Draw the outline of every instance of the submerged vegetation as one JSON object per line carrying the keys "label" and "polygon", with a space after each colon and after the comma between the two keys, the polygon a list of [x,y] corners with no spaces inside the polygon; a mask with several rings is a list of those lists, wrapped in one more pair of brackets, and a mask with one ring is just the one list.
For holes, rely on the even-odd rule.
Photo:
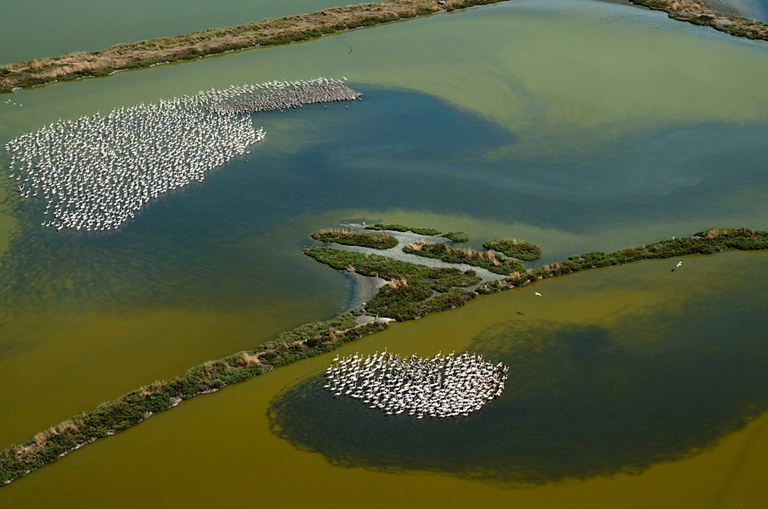
{"label": "submerged vegetation", "polygon": [[311,238],[321,242],[342,244],[343,245],[351,245],[381,249],[388,249],[396,246],[399,242],[389,234],[375,233],[357,232],[349,230],[337,229],[323,229],[316,232],[312,233]]}
{"label": "submerged vegetation", "polygon": [[95,52],[78,52],[51,58],[37,59],[15,64],[0,66],[0,93],[10,92],[15,88],[26,88],[61,81],[69,81],[87,77],[107,76],[119,71],[146,68],[162,64],[199,59],[216,54],[259,47],[282,45],[311,40],[353,29],[404,20],[481,5],[497,3],[504,0],[446,0],[439,2],[432,0],[391,0],[385,2],[360,4],[326,9],[316,12],[263,20],[225,28],[214,28],[188,34],[117,45]]}
{"label": "submerged vegetation", "polygon": [[369,255],[331,247],[315,247],[304,250],[305,254],[336,269],[353,271],[363,275],[380,277],[389,281],[366,306],[365,310],[346,312],[330,320],[311,323],[284,333],[250,351],[242,351],[225,358],[204,363],[169,381],[159,381],[131,392],[39,433],[26,442],[0,452],[0,485],[6,484],[99,438],[111,435],[137,424],[156,413],[172,408],[182,401],[243,381],[298,360],[328,352],[342,345],[386,328],[388,323],[377,316],[405,320],[416,319],[432,313],[461,306],[479,294],[509,289],[573,272],[629,263],[646,259],[660,259],[698,254],[711,254],[728,250],[768,250],[768,232],[743,228],[733,229],[713,228],[688,237],[677,238],[608,253],[590,252],[538,268],[518,271],[499,281],[482,284],[472,291],[481,279],[472,271],[462,272],[458,269],[421,266],[373,254]]}
{"label": "submerged vegetation", "polygon": [[429,258],[439,259],[445,262],[454,263],[466,264],[486,269],[494,273],[508,275],[514,272],[525,270],[525,267],[516,258],[499,258],[495,252],[491,250],[487,251],[454,248],[442,243],[428,243],[416,242],[404,247],[403,251],[407,253]]}
{"label": "submerged vegetation", "polygon": [[541,255],[541,249],[535,244],[525,241],[514,239],[498,239],[496,240],[490,240],[483,243],[483,247],[487,249],[503,253],[504,255],[526,261],[534,261],[539,259]]}

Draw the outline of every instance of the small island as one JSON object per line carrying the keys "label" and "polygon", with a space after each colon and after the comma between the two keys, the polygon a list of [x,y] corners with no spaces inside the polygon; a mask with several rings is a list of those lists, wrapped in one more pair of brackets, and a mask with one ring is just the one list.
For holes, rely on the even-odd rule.
{"label": "small island", "polygon": [[312,234],[311,238],[318,241],[326,243],[335,243],[345,245],[354,245],[384,250],[394,247],[398,244],[397,240],[390,235],[384,234],[361,232],[355,232],[350,230],[338,229],[324,229]]}
{"label": "small island", "polygon": [[454,248],[442,243],[435,243],[415,242],[403,247],[403,251],[409,253],[428,258],[434,258],[451,263],[461,263],[480,267],[497,274],[508,275],[514,272],[525,270],[525,266],[515,257],[501,258],[492,250],[482,250]]}
{"label": "small island", "polygon": [[[212,393],[229,385],[241,382],[299,360],[329,352],[343,345],[387,328],[390,322],[417,319],[432,313],[460,307],[479,295],[522,287],[549,278],[649,259],[666,259],[694,255],[706,255],[735,250],[768,250],[768,232],[746,228],[711,228],[687,237],[680,237],[607,253],[594,251],[572,256],[562,261],[516,271],[507,276],[488,273],[482,277],[472,269],[459,270],[455,264],[430,258],[423,258],[391,248],[386,252],[418,263],[367,252],[377,248],[364,246],[370,241],[363,226],[347,225],[346,233],[338,234],[339,244],[326,229],[311,236],[326,244],[308,248],[303,252],[318,261],[340,271],[351,272],[363,277],[382,279],[385,283],[371,300],[363,306],[347,311],[332,319],[306,324],[281,334],[249,351],[238,352],[222,359],[206,362],[169,381],[156,381],[38,433],[24,444],[11,446],[0,453],[0,486],[5,485],[98,439],[120,432],[197,395]],[[398,240],[396,231],[382,231],[381,235],[395,238],[398,244],[413,240],[413,233],[409,232]],[[400,406],[384,410],[399,412]],[[423,241],[436,238],[424,236]]]}
{"label": "small island", "polygon": [[489,250],[500,252],[506,256],[515,258],[526,261],[533,261],[538,260],[541,256],[541,249],[536,245],[530,242],[514,239],[497,239],[484,242],[483,247]]}

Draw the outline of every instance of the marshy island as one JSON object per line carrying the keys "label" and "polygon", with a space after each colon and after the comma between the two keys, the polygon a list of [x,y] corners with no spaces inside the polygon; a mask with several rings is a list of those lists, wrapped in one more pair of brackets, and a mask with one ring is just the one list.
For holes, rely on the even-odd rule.
{"label": "marshy island", "polygon": [[[407,321],[459,307],[482,294],[522,288],[542,280],[572,273],[651,259],[667,259],[737,250],[768,250],[768,232],[746,228],[711,228],[687,237],[679,237],[607,253],[594,251],[572,256],[559,262],[533,266],[541,251],[533,243],[516,239],[495,239],[486,241],[484,250],[459,246],[469,240],[467,233],[378,224],[371,227],[349,224],[342,227],[325,229],[311,234],[317,245],[305,249],[305,254],[332,268],[376,281],[378,290],[369,299],[331,319],[307,324],[285,332],[251,350],[238,352],[222,359],[208,361],[171,380],[156,381],[38,433],[23,444],[11,446],[0,453],[0,485],[5,485],[98,439],[120,432],[197,395],[207,394],[299,360],[329,352],[343,345],[387,328],[392,321]],[[503,383],[506,366],[486,366],[481,360],[467,357],[469,364],[489,372],[488,380]],[[412,406],[378,405],[395,414],[392,418],[409,418]],[[471,408],[493,395],[500,394],[501,384],[487,382],[488,391]],[[439,370],[455,363],[451,355],[434,360]],[[387,357],[387,364],[399,370],[402,360]],[[672,271],[680,267],[682,260],[669,265]],[[416,406],[414,413],[430,411]],[[458,414],[469,412],[462,407]],[[396,415],[402,409],[407,415]]]}

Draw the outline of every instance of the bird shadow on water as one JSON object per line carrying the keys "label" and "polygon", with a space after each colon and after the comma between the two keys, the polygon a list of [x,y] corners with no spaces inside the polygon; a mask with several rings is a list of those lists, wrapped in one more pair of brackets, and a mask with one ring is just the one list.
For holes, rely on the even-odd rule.
{"label": "bird shadow on water", "polygon": [[471,343],[469,350],[481,353],[492,362],[502,361],[511,367],[504,394],[476,414],[461,418],[417,420],[406,415],[388,416],[351,399],[337,398],[323,388],[323,376],[312,377],[285,391],[272,401],[268,413],[272,432],[303,450],[321,453],[334,465],[389,471],[430,471],[507,486],[533,485],[616,474],[641,472],[655,463],[685,458],[716,444],[724,436],[739,429],[768,408],[768,360],[757,338],[730,345],[716,334],[685,342],[686,348],[643,347],[637,348],[611,340],[617,330],[591,325],[521,326],[518,319],[487,328]]}

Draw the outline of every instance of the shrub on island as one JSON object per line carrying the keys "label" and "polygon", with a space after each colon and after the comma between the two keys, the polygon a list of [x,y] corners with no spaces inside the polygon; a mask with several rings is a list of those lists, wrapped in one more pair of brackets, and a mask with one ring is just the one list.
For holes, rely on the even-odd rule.
{"label": "shrub on island", "polygon": [[484,248],[502,253],[506,256],[516,258],[520,260],[530,261],[534,261],[539,259],[541,255],[541,250],[537,245],[526,241],[514,239],[497,239],[486,241],[483,245]]}
{"label": "shrub on island", "polygon": [[477,293],[485,294],[526,285],[538,280],[579,271],[624,264],[649,259],[663,259],[698,254],[712,254],[728,250],[768,250],[768,232],[746,228],[729,229],[723,228],[713,228],[695,234],[691,237],[683,237],[664,240],[639,247],[630,247],[610,253],[595,251],[573,256],[564,261],[548,264],[538,268],[512,273],[509,277],[502,280],[482,284],[476,289]]}
{"label": "shrub on island", "polygon": [[[6,484],[99,438],[113,434],[141,422],[153,414],[173,407],[181,401],[245,380],[291,362],[330,351],[342,345],[386,328],[386,323],[375,321],[358,326],[356,320],[362,311],[342,313],[333,319],[304,325],[278,335],[274,340],[259,345],[255,350],[239,352],[228,357],[199,365],[170,381],[157,381],[39,433],[23,444],[9,447],[0,453],[0,485]],[[462,272],[457,269],[427,267],[390,259],[380,255],[369,255],[327,247],[306,248],[305,254],[336,269],[352,269],[366,276],[379,276],[390,281],[368,304],[367,311],[402,320],[416,319],[435,312],[459,307],[479,294],[515,288],[543,279],[578,271],[648,259],[661,259],[694,254],[709,254],[729,250],[768,250],[768,232],[743,228],[734,229],[714,228],[691,236],[662,241],[636,248],[632,247],[610,253],[593,251],[535,269],[515,271],[505,279],[481,285],[474,291],[465,289],[481,281],[473,271]]]}
{"label": "shrub on island", "polygon": [[406,282],[398,282],[396,286],[386,285],[377,294],[366,306],[367,313],[393,318],[398,321],[404,321],[418,319],[435,312],[450,310],[462,306],[477,296],[475,292],[453,287],[444,292],[436,295],[425,285],[411,285]]}
{"label": "shrub on island", "polygon": [[361,275],[381,277],[389,282],[366,304],[366,312],[395,319],[399,321],[415,319],[436,311],[451,309],[462,305],[474,297],[476,293],[463,289],[481,282],[473,271],[462,272],[454,268],[429,267],[396,260],[377,255],[370,255],[333,248],[309,248],[304,253],[320,262],[340,270],[353,270]]}
{"label": "shrub on island", "polygon": [[442,235],[445,238],[449,240],[454,243],[464,243],[469,242],[470,238],[468,234],[464,232],[449,232]]}
{"label": "shrub on island", "polygon": [[338,229],[323,229],[316,232],[312,233],[311,237],[315,240],[323,242],[374,248],[377,249],[388,249],[396,246],[398,242],[395,238],[390,235],[379,233],[356,232],[348,230]]}
{"label": "shrub on island", "polygon": [[500,259],[494,251],[482,251],[471,249],[464,249],[454,248],[442,243],[426,243],[416,242],[402,248],[407,253],[429,258],[439,259],[445,262],[466,264],[486,269],[494,273],[506,275],[510,274],[516,271],[525,270],[525,267],[517,260],[513,258]]}
{"label": "shrub on island", "polygon": [[419,235],[432,236],[440,235],[442,231],[431,228],[422,228],[409,226],[398,224],[387,224],[377,223],[371,226],[365,227],[370,230],[384,230],[402,232],[411,232]]}
{"label": "shrub on island", "polygon": [[352,270],[364,276],[379,277],[388,280],[404,278],[410,282],[421,280],[427,281],[432,289],[439,292],[444,292],[451,287],[469,287],[478,283],[482,280],[471,270],[463,272],[455,268],[429,267],[392,259],[382,255],[360,253],[331,247],[312,247],[304,250],[304,253],[318,261],[338,270]]}
{"label": "shrub on island", "polygon": [[303,325],[279,335],[273,340],[262,344],[255,350],[240,352],[222,359],[206,362],[169,381],[158,381],[100,405],[88,412],[78,415],[39,433],[23,444],[12,446],[0,452],[0,487],[85,445],[103,437],[112,435],[140,423],[154,414],[174,407],[181,401],[217,390],[267,372],[276,367],[333,350],[351,341],[386,328],[387,323],[376,321],[357,326],[356,319],[360,312],[345,312],[333,319]]}

